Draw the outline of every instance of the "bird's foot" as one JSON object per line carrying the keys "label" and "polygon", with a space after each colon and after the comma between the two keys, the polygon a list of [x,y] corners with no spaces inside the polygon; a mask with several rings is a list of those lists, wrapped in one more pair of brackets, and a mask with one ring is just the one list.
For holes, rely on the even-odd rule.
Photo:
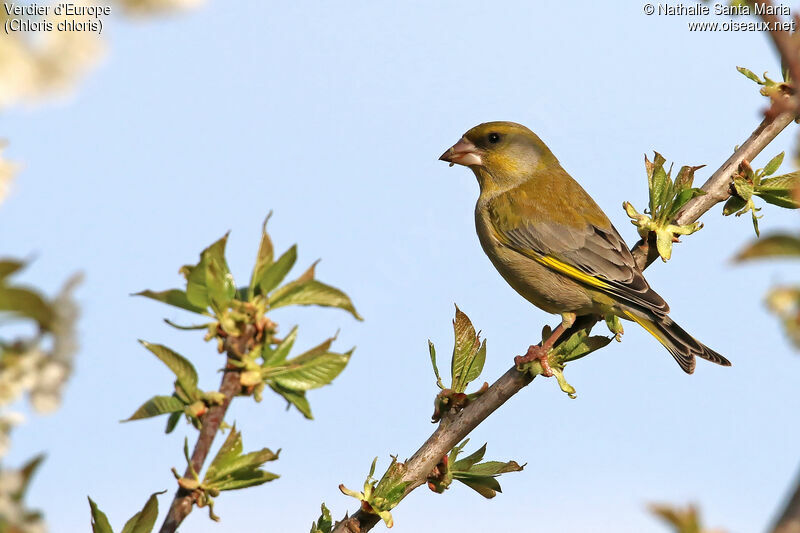
{"label": "bird's foot", "polygon": [[516,356],[514,359],[515,364],[518,368],[527,363],[535,361],[539,361],[542,368],[542,374],[546,377],[552,377],[554,373],[550,365],[548,358],[548,354],[549,350],[545,349],[541,346],[537,345],[531,345],[524,356]]}

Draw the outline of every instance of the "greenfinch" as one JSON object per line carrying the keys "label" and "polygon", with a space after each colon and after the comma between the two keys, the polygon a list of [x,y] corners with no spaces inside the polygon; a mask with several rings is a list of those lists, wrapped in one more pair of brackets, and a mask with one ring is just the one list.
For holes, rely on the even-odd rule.
{"label": "greenfinch", "polygon": [[571,326],[579,315],[617,316],[640,324],[667,349],[686,373],[693,373],[696,356],[729,367],[729,361],[691,336],[668,316],[669,306],[648,284],[623,239],[602,210],[588,194],[563,168],[550,150],[537,135],[522,125],[510,122],[489,122],[473,127],[439,158],[444,161],[469,167],[478,179],[480,192],[475,211],[476,229],[482,248],[501,275],[520,295],[544,311],[561,315],[562,322],[540,346],[532,346],[524,357],[517,357],[517,363],[540,359],[545,374],[552,374],[546,355],[561,334]]}

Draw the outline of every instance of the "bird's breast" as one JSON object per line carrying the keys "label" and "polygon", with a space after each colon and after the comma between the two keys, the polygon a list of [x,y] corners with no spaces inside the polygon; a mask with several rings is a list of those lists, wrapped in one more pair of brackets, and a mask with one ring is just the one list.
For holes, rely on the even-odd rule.
{"label": "bird's breast", "polygon": [[476,229],[482,248],[502,277],[523,297],[538,307],[550,313],[576,312],[580,314],[594,312],[594,305],[585,288],[576,282],[517,252],[501,244],[494,233],[487,205],[479,201],[475,211]]}

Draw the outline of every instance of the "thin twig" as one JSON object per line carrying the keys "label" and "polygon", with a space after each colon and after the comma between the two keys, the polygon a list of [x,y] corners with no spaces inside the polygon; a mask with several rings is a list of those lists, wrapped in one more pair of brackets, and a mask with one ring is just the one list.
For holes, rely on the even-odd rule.
{"label": "thin twig", "polygon": [[[202,427],[191,457],[192,469],[199,474],[203,466],[230,403],[234,396],[239,393],[241,389],[240,374],[238,370],[229,370],[224,373],[219,390],[224,396],[223,402],[219,405],[212,406],[201,419]],[[194,503],[191,491],[179,488],[176,493],[167,515],[159,533],[174,533],[180,524],[191,513]],[[184,477],[191,478],[193,470],[187,467]]]}
{"label": "thin twig", "polygon": [[[402,480],[408,483],[403,497],[424,483],[428,475],[440,460],[446,454],[484,420],[504,403],[531,382],[531,378],[512,367],[483,394],[454,416],[444,418],[436,430],[406,463],[406,472]],[[695,198],[688,203],[677,218],[677,223],[686,224],[695,221],[712,207],[730,196],[730,185],[741,161],[745,159],[751,160],[763,150],[795,117],[792,113],[785,112],[773,118],[766,118],[744,143],[736,151],[705,183],[702,188],[707,194]],[[376,525],[380,519],[376,514],[360,510],[336,524],[334,533],[364,533]],[[653,255],[652,259],[648,258],[648,247],[646,241],[639,241],[632,250],[638,265],[644,270],[658,254]],[[581,317],[582,322],[572,327],[585,328],[595,320],[590,317]]]}
{"label": "thin twig", "polygon": [[771,531],[773,533],[800,533],[800,474],[796,480],[794,494],[787,501],[783,511],[776,521]]}

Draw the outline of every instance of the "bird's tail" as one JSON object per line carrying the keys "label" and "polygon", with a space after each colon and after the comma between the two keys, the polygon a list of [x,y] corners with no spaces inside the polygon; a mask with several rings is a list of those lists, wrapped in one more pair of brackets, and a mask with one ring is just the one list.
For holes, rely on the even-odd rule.
{"label": "bird's tail", "polygon": [[640,325],[656,338],[671,354],[685,372],[690,374],[694,371],[695,363],[695,356],[723,366],[731,366],[731,362],[718,353],[698,341],[684,330],[668,316],[658,317],[648,313],[647,315],[637,310],[623,310],[626,316]]}

